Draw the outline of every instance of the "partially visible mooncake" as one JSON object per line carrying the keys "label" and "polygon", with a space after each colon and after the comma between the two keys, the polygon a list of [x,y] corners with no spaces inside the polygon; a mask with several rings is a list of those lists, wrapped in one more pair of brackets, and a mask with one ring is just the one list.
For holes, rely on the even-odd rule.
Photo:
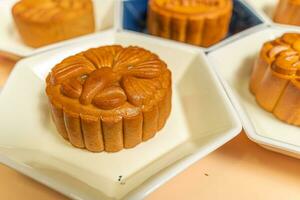
{"label": "partially visible mooncake", "polygon": [[158,56],[145,49],[134,46],[124,47],[116,45],[90,49],[67,58],[53,68],[46,80],[47,85],[46,91],[50,104],[52,116],[58,131],[63,137],[76,147],[81,148],[85,148],[90,151],[98,151],[114,152],[122,150],[124,148],[131,148],[153,137],[159,130],[163,128],[170,113],[171,109],[171,97],[172,93],[171,84],[171,73],[168,69],[166,63],[161,60]]}
{"label": "partially visible mooncake", "polygon": [[227,35],[232,14],[232,0],[149,0],[148,11],[148,29],[149,33],[158,36],[192,44],[205,47],[208,47],[216,43],[221,40]]}
{"label": "partially visible mooncake", "polygon": [[294,25],[300,25],[300,0],[280,0],[277,6],[274,17],[274,21],[278,23]]}
{"label": "partially visible mooncake", "polygon": [[268,111],[273,113],[279,119],[287,123],[300,126],[300,53],[300,34],[296,33],[287,33],[282,36],[271,41],[265,43],[262,48],[259,56],[253,70],[250,85],[250,89],[255,96],[257,101],[261,107]]}
{"label": "partially visible mooncake", "polygon": [[94,21],[93,5],[91,0],[21,0],[12,7],[12,14],[17,28],[25,44],[32,47],[39,47],[78,36],[93,32],[95,28]]}

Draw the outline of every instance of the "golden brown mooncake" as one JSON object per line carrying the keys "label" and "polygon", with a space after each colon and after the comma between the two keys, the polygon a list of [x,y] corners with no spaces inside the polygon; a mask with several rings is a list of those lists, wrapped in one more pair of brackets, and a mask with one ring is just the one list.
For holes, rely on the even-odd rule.
{"label": "golden brown mooncake", "polygon": [[93,32],[95,31],[93,5],[91,0],[21,0],[13,6],[12,13],[16,26],[25,44],[32,47],[39,47],[78,36]]}
{"label": "golden brown mooncake", "polygon": [[280,0],[277,6],[274,17],[274,21],[278,23],[294,25],[300,25],[300,0]]}
{"label": "golden brown mooncake", "polygon": [[124,47],[116,45],[90,49],[67,58],[55,66],[49,74],[46,81],[47,86],[46,91],[50,104],[52,116],[58,131],[63,137],[76,147],[85,148],[90,151],[98,151],[115,152],[127,148],[131,148],[142,142],[152,138],[159,130],[163,128],[170,113],[171,109],[171,97],[172,93],[171,84],[171,73],[166,64],[155,54],[142,48],[134,46]]}
{"label": "golden brown mooncake", "polygon": [[192,44],[205,47],[208,47],[216,43],[221,40],[226,36],[228,31],[232,13],[232,0],[149,0],[148,9],[148,29],[149,33],[158,36]]}
{"label": "golden brown mooncake", "polygon": [[300,34],[296,33],[287,33],[282,36],[271,41],[265,43],[262,48],[259,56],[253,69],[252,76],[250,82],[250,90],[256,97],[256,99],[260,106],[266,110],[273,113],[279,119],[287,123],[300,126],[300,48]]}

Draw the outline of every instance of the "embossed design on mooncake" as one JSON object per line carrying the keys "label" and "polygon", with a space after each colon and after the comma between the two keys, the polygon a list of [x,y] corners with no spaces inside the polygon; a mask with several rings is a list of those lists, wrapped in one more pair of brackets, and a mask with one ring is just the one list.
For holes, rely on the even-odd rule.
{"label": "embossed design on mooncake", "polygon": [[61,84],[61,90],[62,94],[68,97],[78,99],[80,103],[84,105],[93,104],[102,109],[112,109],[121,105],[127,101],[134,105],[140,106],[149,102],[157,89],[161,88],[158,78],[162,70],[167,66],[157,56],[143,49],[135,47],[121,48],[118,46],[110,46],[108,47],[88,50],[88,51],[65,60],[60,64],[53,68],[52,73],[51,80],[53,84]]}
{"label": "embossed design on mooncake", "polygon": [[84,0],[31,0],[24,0],[18,4],[17,5],[14,10],[16,15],[20,15],[32,21],[39,22],[43,22],[51,20],[59,20],[61,16],[61,15],[66,14],[70,11],[79,11],[87,6],[88,1]]}
{"label": "embossed design on mooncake", "polygon": [[166,7],[179,6],[187,6],[191,7],[202,6],[217,6],[219,5],[221,1],[219,0],[165,0],[164,4]]}

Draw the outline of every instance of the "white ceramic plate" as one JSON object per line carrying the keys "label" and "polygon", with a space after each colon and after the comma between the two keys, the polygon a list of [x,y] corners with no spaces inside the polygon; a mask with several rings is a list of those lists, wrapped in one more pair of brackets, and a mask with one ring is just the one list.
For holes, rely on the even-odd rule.
{"label": "white ceramic plate", "polygon": [[[75,199],[118,199],[123,198],[140,199],[172,177],[196,161],[230,140],[241,131],[241,124],[226,94],[213,71],[207,64],[204,53],[196,48],[189,48],[176,44],[125,32],[116,33],[112,31],[105,32],[92,35],[71,45],[46,52],[20,61],[14,69],[0,97],[0,152],[3,162],[29,176]],[[53,66],[64,58],[68,56],[91,47],[114,43],[119,43],[123,45],[139,45],[157,53],[168,65],[172,71],[173,87],[173,100],[172,112],[167,124],[155,138],[132,149],[111,154],[105,153],[93,153],[83,150],[74,148],[58,135],[50,119],[47,106],[47,100],[44,90],[45,86],[44,81],[46,75]]]}
{"label": "white ceramic plate", "polygon": [[[47,50],[61,46],[67,43],[71,43],[76,39],[71,39],[38,48],[32,48],[24,44],[21,40],[16,29],[11,13],[11,7],[19,0],[0,0],[0,14],[1,12],[0,19],[0,51],[3,51],[15,54],[16,55],[24,57],[30,56]],[[113,26],[114,14],[114,4],[116,0],[93,0],[94,4],[96,30],[101,30],[109,28]]]}
{"label": "white ceramic plate", "polygon": [[281,35],[285,32],[300,32],[300,29],[294,28],[285,28],[276,26],[265,29],[247,36],[232,43],[213,52],[208,55],[210,61],[218,72],[226,90],[241,117],[243,124],[243,126],[250,139],[260,144],[269,149],[297,157],[300,155],[300,128],[295,126],[289,125],[278,120],[272,114],[265,111],[257,104],[254,97],[250,92],[248,88],[252,68],[256,57],[261,48],[263,43],[276,37]]}

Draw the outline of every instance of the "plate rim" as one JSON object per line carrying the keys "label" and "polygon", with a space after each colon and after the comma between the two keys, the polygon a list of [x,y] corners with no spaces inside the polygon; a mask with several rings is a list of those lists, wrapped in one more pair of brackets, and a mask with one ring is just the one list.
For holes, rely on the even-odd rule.
{"label": "plate rim", "polygon": [[[208,59],[216,73],[222,84],[226,92],[235,108],[235,109],[239,116],[241,122],[243,126],[245,132],[249,139],[258,144],[261,144],[263,147],[266,146],[280,150],[284,150],[279,153],[294,157],[296,156],[288,154],[283,153],[285,152],[300,155],[300,146],[295,145],[291,144],[278,140],[274,139],[270,137],[263,136],[259,134],[255,131],[255,127],[251,121],[250,117],[249,117],[245,108],[243,107],[241,102],[237,96],[233,91],[235,91],[229,84],[218,68],[217,65],[213,59],[211,54],[219,50],[222,50],[222,48],[226,48],[228,44],[224,46],[213,51],[208,53]],[[300,27],[291,26],[283,25],[279,25],[274,23],[267,26],[265,28],[258,31],[250,34],[245,37],[241,38],[238,40],[234,41],[234,43],[239,42],[239,40],[247,39],[249,37],[255,34],[259,34],[259,33],[264,31],[283,30],[296,31],[300,32]]]}

